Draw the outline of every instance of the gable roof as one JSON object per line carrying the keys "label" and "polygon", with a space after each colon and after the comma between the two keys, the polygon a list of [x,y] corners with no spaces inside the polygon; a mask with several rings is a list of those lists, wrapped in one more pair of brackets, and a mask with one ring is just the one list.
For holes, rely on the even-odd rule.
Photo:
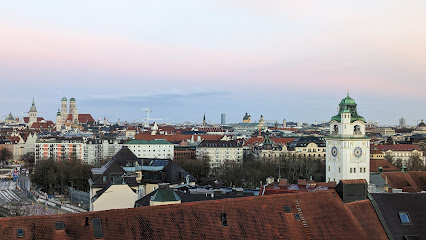
{"label": "gable roof", "polygon": [[361,227],[366,234],[372,238],[373,236],[377,236],[377,239],[387,239],[387,236],[377,215],[369,199],[354,202],[346,203],[345,206],[349,209],[356,220],[361,226]]}
{"label": "gable roof", "polygon": [[[103,239],[131,239],[135,238],[150,239],[281,239],[304,239],[308,238],[317,239],[385,239],[380,232],[384,230],[369,228],[368,232],[351,210],[340,199],[334,191],[320,191],[316,192],[274,195],[228,199],[149,207],[80,213],[76,214],[39,216],[4,218],[0,219],[0,238],[5,239],[16,236],[16,231],[19,227],[24,230],[26,239],[94,239],[93,218],[99,218],[102,228]],[[64,222],[65,230],[57,231],[53,225],[58,221]],[[283,206],[289,206],[290,213],[284,212]],[[377,221],[371,217],[372,225],[378,226]],[[367,211],[364,219],[368,218],[372,211]],[[299,213],[299,220],[294,216]]]}
{"label": "gable roof", "polygon": [[[424,205],[426,201],[426,194],[410,193],[372,193],[374,200],[377,204],[390,231],[394,239],[403,239],[403,236],[426,236],[426,209]],[[406,212],[411,220],[411,224],[402,224],[399,216],[399,212]],[[415,239],[422,239],[420,238],[412,238]]]}
{"label": "gable roof", "polygon": [[400,189],[404,192],[417,192],[426,191],[426,171],[410,171],[405,173],[403,172],[386,172],[382,174],[382,177],[386,179],[387,178],[388,185],[392,188]]}
{"label": "gable roof", "polygon": [[383,159],[370,159],[370,172],[377,172],[379,167],[381,166],[383,170],[383,172],[400,171],[400,168],[397,167],[387,161],[388,160]]}
{"label": "gable roof", "polygon": [[121,166],[126,166],[127,162],[131,161],[132,162],[136,162],[139,160],[135,154],[126,146],[123,146],[112,158],[112,160],[116,162]]}

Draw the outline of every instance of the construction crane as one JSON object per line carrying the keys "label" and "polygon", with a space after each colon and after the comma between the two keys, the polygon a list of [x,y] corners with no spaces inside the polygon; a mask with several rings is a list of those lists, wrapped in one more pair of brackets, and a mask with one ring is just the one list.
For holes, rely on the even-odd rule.
{"label": "construction crane", "polygon": [[147,112],[147,117],[143,119],[145,120],[144,127],[149,127],[149,124],[150,120],[168,120],[165,118],[151,118],[149,117],[149,113],[152,112],[149,108],[141,108],[141,110],[143,110]]}

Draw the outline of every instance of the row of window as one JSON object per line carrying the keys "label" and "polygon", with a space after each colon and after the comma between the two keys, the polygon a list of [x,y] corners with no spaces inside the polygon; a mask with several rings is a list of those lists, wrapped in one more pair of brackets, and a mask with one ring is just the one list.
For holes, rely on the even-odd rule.
{"label": "row of window", "polygon": [[[350,168],[350,173],[356,173],[356,168]],[[366,168],[360,168],[360,173],[365,173],[366,172]]]}

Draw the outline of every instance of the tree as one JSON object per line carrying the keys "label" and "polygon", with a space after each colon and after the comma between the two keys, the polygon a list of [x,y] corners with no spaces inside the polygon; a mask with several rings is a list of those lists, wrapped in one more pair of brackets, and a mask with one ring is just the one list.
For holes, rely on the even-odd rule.
{"label": "tree", "polygon": [[33,152],[29,152],[25,154],[22,157],[22,161],[24,162],[24,166],[28,169],[29,169],[29,170],[33,168],[35,161],[35,153]]}
{"label": "tree", "polygon": [[415,155],[412,155],[408,160],[406,164],[406,166],[408,171],[426,171],[425,166],[422,160],[419,156]]}
{"label": "tree", "polygon": [[9,148],[8,148],[5,147],[0,150],[0,159],[2,166],[8,163],[8,161],[9,161],[13,158],[13,154]]}
{"label": "tree", "polygon": [[186,158],[178,160],[175,160],[175,162],[192,175],[197,179],[199,183],[205,183],[208,178],[210,174],[210,160],[207,155],[202,157],[197,159],[198,158]]}
{"label": "tree", "polygon": [[51,158],[50,159],[38,161],[34,166],[34,170],[31,179],[34,183],[42,187],[45,191],[50,192],[58,191],[60,193],[64,193],[68,186],[68,184],[71,180],[73,183],[73,187],[79,190],[84,191],[88,191],[89,189],[88,179],[91,177],[91,169],[93,166],[83,163],[75,159],[60,161],[58,162]]}

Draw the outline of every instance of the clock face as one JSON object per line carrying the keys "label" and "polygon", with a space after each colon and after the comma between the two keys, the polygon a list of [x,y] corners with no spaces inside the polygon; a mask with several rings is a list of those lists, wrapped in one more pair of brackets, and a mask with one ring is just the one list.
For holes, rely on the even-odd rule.
{"label": "clock face", "polygon": [[336,157],[338,153],[338,150],[337,149],[334,145],[331,150],[331,153],[333,157]]}
{"label": "clock face", "polygon": [[358,158],[360,158],[362,155],[362,149],[360,147],[356,147],[354,150],[354,156]]}

